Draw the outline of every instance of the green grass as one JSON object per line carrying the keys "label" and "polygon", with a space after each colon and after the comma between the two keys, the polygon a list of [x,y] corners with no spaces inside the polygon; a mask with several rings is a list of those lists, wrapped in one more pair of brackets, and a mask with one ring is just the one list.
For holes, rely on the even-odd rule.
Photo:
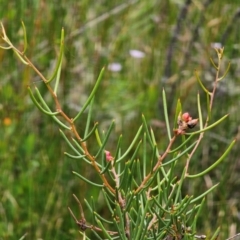
{"label": "green grass", "polygon": [[[197,115],[197,103],[196,94],[200,89],[194,76],[194,69],[198,69],[205,85],[211,87],[211,79],[214,75],[208,58],[215,55],[210,43],[221,42],[225,46],[224,69],[231,60],[231,68],[226,80],[221,85],[214,103],[215,111],[212,117],[216,120],[226,113],[230,113],[229,119],[210,134],[196,153],[195,159],[190,167],[190,172],[193,174],[211,165],[221,154],[233,137],[239,138],[238,123],[240,119],[238,112],[239,94],[239,46],[240,35],[238,28],[240,20],[237,14],[238,1],[203,1],[193,1],[188,6],[188,11],[178,20],[184,1],[162,1],[158,0],[140,1],[74,1],[63,3],[56,1],[13,1],[1,0],[0,16],[12,41],[21,49],[23,43],[22,38],[21,19],[25,23],[28,35],[29,49],[27,54],[45,75],[51,75],[59,44],[61,28],[65,28],[66,40],[60,96],[65,109],[74,116],[77,111],[76,106],[81,106],[88,95],[102,67],[114,62],[122,64],[122,71],[116,72],[106,71],[103,82],[95,100],[94,118],[104,131],[114,117],[117,127],[115,132],[123,134],[126,147],[139,127],[140,115],[144,114],[156,133],[159,150],[163,147],[166,133],[161,124],[164,119],[161,104],[161,91],[164,86],[168,97],[169,119],[173,121],[176,100],[180,97],[185,110]],[[94,189],[90,191],[85,184],[71,174],[71,170],[86,171],[93,180],[94,174],[79,162],[68,159],[62,154],[69,149],[59,136],[59,132],[54,124],[35,109],[27,93],[27,85],[36,84],[48,98],[48,94],[40,80],[29,68],[23,67],[12,53],[0,50],[0,190],[0,239],[19,239],[27,232],[27,239],[68,239],[79,238],[78,229],[67,210],[68,205],[77,212],[78,207],[72,196],[74,192],[80,199],[91,197],[98,198],[98,192]],[[240,228],[236,225],[238,221],[239,197],[239,151],[236,146],[225,162],[215,171],[185,188],[186,193],[197,194],[220,181],[219,189],[207,198],[205,209],[199,228],[205,234],[213,232],[217,226],[221,226],[221,240],[229,236],[230,227],[237,226],[236,232],[240,232]],[[130,49],[136,49],[146,53],[143,59],[134,59],[129,54]],[[115,146],[117,139],[113,138],[110,148]],[[100,201],[99,206],[100,212],[105,212]],[[79,131],[84,130],[83,126],[79,123]],[[173,37],[177,31],[177,38]]]}

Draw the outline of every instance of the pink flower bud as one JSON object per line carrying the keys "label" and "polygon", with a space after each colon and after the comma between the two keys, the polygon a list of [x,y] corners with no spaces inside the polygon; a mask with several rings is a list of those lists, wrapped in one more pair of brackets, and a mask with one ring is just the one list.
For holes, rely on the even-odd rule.
{"label": "pink flower bud", "polygon": [[188,122],[188,121],[192,120],[192,118],[188,112],[186,112],[182,114],[182,120],[186,122]]}
{"label": "pink flower bud", "polygon": [[112,157],[110,152],[109,151],[105,151],[106,156],[106,160],[109,162],[113,160],[115,158]]}

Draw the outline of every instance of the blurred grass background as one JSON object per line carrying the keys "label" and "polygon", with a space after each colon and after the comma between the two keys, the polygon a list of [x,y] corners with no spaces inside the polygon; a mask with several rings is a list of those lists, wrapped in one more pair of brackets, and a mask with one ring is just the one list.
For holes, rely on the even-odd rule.
{"label": "blurred grass background", "polygon": [[[66,112],[74,116],[88,95],[101,68],[105,65],[107,70],[95,102],[94,120],[99,122],[103,131],[114,117],[117,124],[116,136],[108,147],[110,151],[116,143],[117,136],[123,132],[124,146],[128,145],[140,124],[142,112],[156,133],[160,151],[166,138],[161,98],[161,91],[164,86],[167,93],[170,119],[174,117],[176,99],[181,98],[185,112],[189,111],[193,116],[197,114],[196,93],[200,90],[203,107],[205,102],[205,96],[201,91],[194,76],[194,69],[198,70],[205,85],[211,88],[215,72],[209,61],[209,55],[216,59],[212,46],[225,46],[223,72],[231,60],[231,69],[225,80],[220,84],[214,104],[213,121],[230,112],[228,120],[206,135],[191,164],[190,173],[196,173],[207,167],[218,158],[233,138],[240,138],[239,116],[240,76],[240,6],[238,0],[191,0],[127,0],[70,1],[18,0],[1,0],[0,18],[6,28],[9,38],[21,49],[23,45],[21,23],[23,19],[27,30],[29,46],[27,55],[45,75],[49,76],[54,67],[59,44],[61,27],[64,27],[66,36],[65,53],[59,97]],[[78,213],[78,207],[72,196],[74,192],[80,199],[93,197],[102,215],[105,214],[103,202],[98,200],[99,192],[88,187],[72,175],[71,171],[85,171],[89,178],[95,178],[94,173],[80,162],[67,159],[62,152],[69,150],[59,135],[58,127],[48,118],[40,113],[33,105],[27,93],[27,86],[35,83],[50,101],[47,91],[36,74],[18,61],[11,51],[0,51],[0,239],[18,239],[26,233],[26,239],[81,239],[77,228],[66,207],[70,205],[74,212]],[[220,185],[213,194],[208,196],[199,224],[199,233],[209,235],[219,226],[221,227],[220,240],[240,231],[240,182],[239,178],[240,164],[239,142],[223,164],[204,178],[188,182],[184,187],[185,193],[197,195],[219,181]],[[80,133],[85,126],[79,122],[78,126]]]}

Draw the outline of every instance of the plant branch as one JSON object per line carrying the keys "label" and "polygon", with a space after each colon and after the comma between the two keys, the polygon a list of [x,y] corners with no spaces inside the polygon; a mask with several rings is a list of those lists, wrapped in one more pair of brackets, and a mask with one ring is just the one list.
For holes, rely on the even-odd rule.
{"label": "plant branch", "polygon": [[10,40],[9,40],[7,36],[4,28],[2,24],[1,24],[3,36],[2,38],[17,55],[20,60],[24,63],[32,68],[43,81],[48,89],[55,103],[57,113],[58,112],[63,117],[66,122],[68,122],[71,128],[72,133],[74,134],[84,151],[84,153],[89,160],[91,161],[92,165],[102,180],[105,186],[106,187],[113,193],[115,193],[115,191],[111,186],[106,178],[104,174],[100,174],[101,170],[96,163],[94,156],[91,155],[88,150],[86,143],[82,141],[82,140],[76,129],[74,122],[74,119],[71,118],[62,110],[61,105],[57,97],[57,95],[52,88],[48,81],[43,75],[31,61],[24,53],[14,47]]}
{"label": "plant branch", "polygon": [[144,187],[145,185],[151,177],[151,175],[152,177],[157,170],[158,170],[162,163],[165,158],[170,151],[173,144],[177,136],[176,134],[175,134],[170,141],[167,147],[167,148],[163,154],[164,155],[160,155],[156,164],[151,172],[149,172],[149,174],[145,177],[140,185],[135,191],[134,193],[136,194],[140,192]]}
{"label": "plant branch", "polygon": [[[218,84],[220,70],[221,62],[223,54],[224,47],[219,49],[215,49],[217,53],[218,59],[218,63],[216,67],[216,74],[215,78],[212,92],[210,92],[210,98],[209,109],[210,113],[212,111],[213,103],[216,91]],[[193,155],[197,149],[203,137],[205,132],[203,132],[205,131],[201,132],[199,136],[196,144],[191,152],[188,157],[186,162],[185,169],[185,177],[187,177],[188,173],[189,163],[190,165],[190,160],[191,160]],[[208,123],[210,119],[209,115],[208,115],[205,122],[204,127],[205,129],[208,125]],[[213,64],[215,65],[214,62]]]}

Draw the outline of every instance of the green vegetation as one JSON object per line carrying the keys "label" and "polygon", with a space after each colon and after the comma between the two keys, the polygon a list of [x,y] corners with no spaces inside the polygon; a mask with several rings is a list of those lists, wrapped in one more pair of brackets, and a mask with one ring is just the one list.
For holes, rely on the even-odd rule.
{"label": "green vegetation", "polygon": [[[141,157],[149,151],[164,155],[169,139],[172,139],[172,129],[181,109],[199,117],[199,126],[202,130],[206,119],[210,126],[227,113],[231,114],[217,126],[204,134],[204,139],[190,156],[191,162],[188,167],[188,178],[207,169],[216,162],[222,161],[221,156],[231,143],[233,138],[239,139],[238,126],[239,117],[236,113],[238,108],[239,91],[237,87],[238,75],[239,37],[235,23],[239,21],[238,17],[237,2],[229,4],[224,1],[207,1],[203,3],[196,1],[177,2],[171,1],[132,1],[125,3],[118,1],[99,1],[93,5],[90,1],[66,3],[54,3],[18,1],[14,2],[2,1],[1,17],[8,36],[14,46],[22,52],[26,42],[24,31],[20,23],[21,18],[24,22],[27,30],[28,42],[27,56],[47,79],[51,79],[52,73],[56,73],[58,79],[59,71],[54,71],[55,66],[62,66],[60,81],[53,88],[65,113],[75,119],[89,95],[104,64],[106,69],[100,85],[91,108],[81,114],[80,120],[73,121],[80,136],[87,136],[95,121],[99,122],[99,140],[97,145],[91,137],[88,143],[92,152],[97,152],[101,140],[115,118],[115,127],[108,139],[106,149],[114,153],[119,140],[119,135],[123,134],[121,149],[126,151],[137,133],[142,121],[145,125],[144,131],[151,146],[156,143],[157,147],[139,149]],[[45,116],[31,104],[27,90],[37,87],[50,108],[55,112],[56,106],[41,78],[29,67],[16,60],[16,54],[0,50],[0,70],[1,82],[0,94],[1,112],[0,144],[1,164],[0,186],[1,192],[0,236],[4,239],[18,239],[28,232],[27,239],[70,239],[79,237],[78,228],[68,211],[67,206],[71,207],[73,213],[78,217],[78,205],[72,196],[73,192],[81,201],[85,198],[95,205],[95,211],[105,218],[109,218],[104,199],[97,188],[91,188],[73,175],[72,171],[84,176],[89,180],[101,184],[95,171],[84,163],[81,159],[70,159],[62,153],[69,150],[67,145],[61,137],[54,121],[55,113],[48,113],[49,117]],[[219,225],[221,239],[240,231],[237,227],[239,203],[238,157],[238,149],[234,147],[227,158],[212,171],[207,171],[204,176],[192,180],[184,177],[183,170],[186,165],[186,156],[179,159],[178,164],[172,165],[170,173],[183,179],[175,197],[175,203],[184,198],[182,203],[194,201],[183,196],[198,196],[215,186],[219,182],[219,186],[206,199],[198,219],[197,231],[211,237]],[[219,81],[212,110],[207,106],[211,106],[211,99],[206,98],[206,93],[196,81],[201,79],[205,89],[214,92],[214,68],[207,57],[215,56],[210,44],[217,46],[217,41],[225,46],[219,76],[224,75],[231,60],[231,67],[224,81]],[[66,33],[64,54],[59,54],[60,34],[62,25]],[[116,62],[121,64],[122,70],[118,72],[108,70],[107,65]],[[136,154],[138,143],[129,152],[129,157]],[[85,215],[89,216],[91,211],[87,210],[86,204],[82,201]],[[161,185],[159,181],[157,185],[170,190],[170,185]],[[142,58],[134,58],[134,53],[143,54]],[[167,97],[161,98],[163,86]],[[154,135],[149,131],[148,124],[153,129]],[[180,136],[173,142],[180,144]],[[149,171],[146,159],[143,165]],[[103,147],[99,153],[104,158]],[[186,147],[194,143],[192,138]],[[141,50],[138,52],[128,52],[135,49]],[[141,178],[135,181],[141,185]],[[129,163],[135,163],[133,157]],[[91,225],[91,216],[87,220]],[[61,61],[57,62],[56,54]],[[218,59],[211,60],[216,64]]]}

